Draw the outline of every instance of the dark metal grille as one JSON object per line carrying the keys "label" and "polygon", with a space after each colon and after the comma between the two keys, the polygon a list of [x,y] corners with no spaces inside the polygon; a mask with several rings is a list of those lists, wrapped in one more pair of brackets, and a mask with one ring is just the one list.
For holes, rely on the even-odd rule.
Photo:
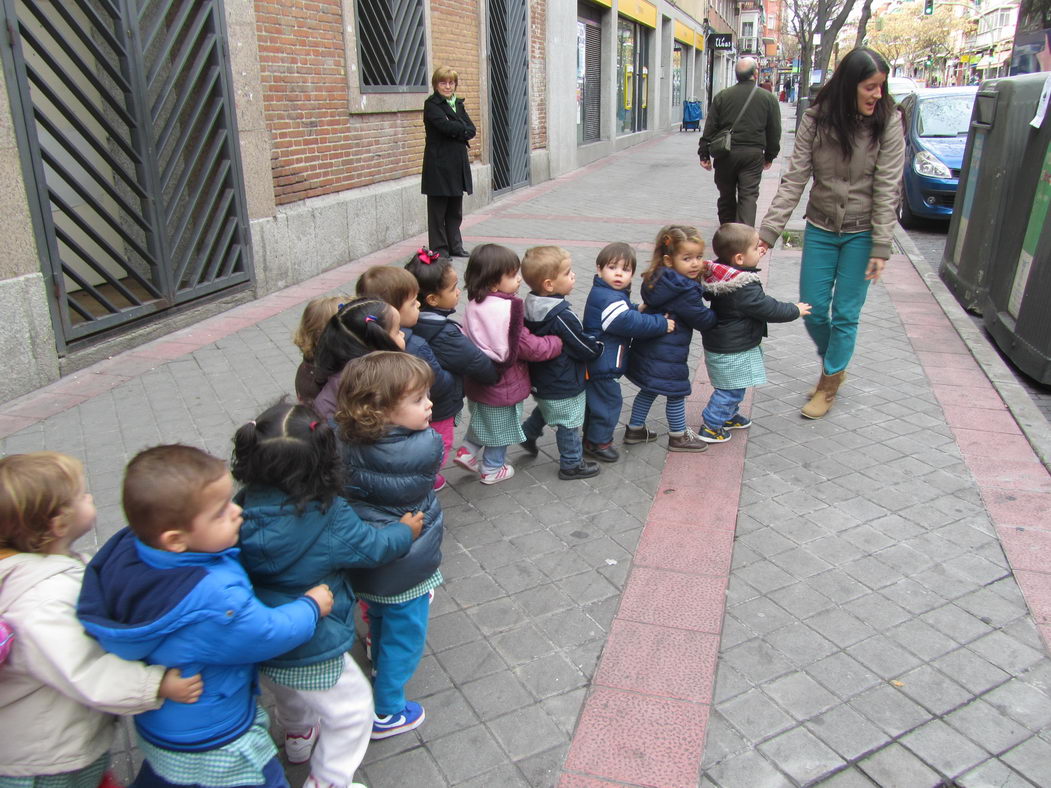
{"label": "dark metal grille", "polygon": [[526,0],[489,0],[490,97],[491,115],[493,190],[497,192],[527,184],[529,180],[528,24],[528,12]]}
{"label": "dark metal grille", "polygon": [[598,141],[601,136],[600,122],[601,118],[601,27],[589,24],[585,28],[585,62],[583,112],[583,141]]}
{"label": "dark metal grille", "polygon": [[357,35],[362,89],[389,91],[415,91],[427,87],[424,7],[422,0],[357,0]]}
{"label": "dark metal grille", "polygon": [[25,141],[35,176],[37,204],[53,284],[51,298],[62,351],[67,343],[252,279],[250,253],[224,41],[221,4],[202,0],[4,0],[4,13],[17,31],[13,44],[15,75],[25,123]]}

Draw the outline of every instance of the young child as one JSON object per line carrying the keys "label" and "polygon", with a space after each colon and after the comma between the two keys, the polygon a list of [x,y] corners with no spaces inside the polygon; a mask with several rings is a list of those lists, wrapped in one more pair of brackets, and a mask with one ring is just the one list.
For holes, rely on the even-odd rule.
{"label": "young child", "polygon": [[809,304],[781,302],[765,294],[756,269],[762,255],[758,233],[752,226],[739,223],[725,223],[716,232],[711,243],[718,260],[710,263],[703,279],[704,288],[711,296],[711,308],[718,317],[718,324],[702,333],[706,367],[710,382],[714,390],[703,413],[703,422],[697,435],[709,444],[730,440],[729,430],[750,428],[751,420],[739,413],[738,408],[748,387],[766,383],[761,341],[767,334],[767,322],[790,322],[809,313]]}
{"label": "young child", "polygon": [[662,315],[640,312],[630,300],[630,286],[636,270],[636,253],[628,243],[616,242],[607,245],[599,253],[596,260],[597,271],[584,310],[583,330],[603,342],[602,354],[587,363],[586,398],[587,411],[584,432],[584,453],[604,462],[617,462],[619,455],[612,442],[623,404],[623,397],[619,380],[626,368],[631,341],[656,337],[675,331],[675,320]]}
{"label": "young child", "polygon": [[421,307],[418,299],[419,287],[413,275],[403,268],[391,266],[374,266],[362,274],[356,284],[356,291],[359,296],[378,298],[393,306],[399,313],[401,329],[405,337],[405,351],[424,360],[431,368],[435,376],[429,396],[432,401],[445,401],[454,385],[451,374],[443,368],[424,338],[415,335],[413,330],[418,323]]}
{"label": "young child", "polygon": [[134,714],[158,708],[165,698],[193,704],[201,692],[201,676],[179,678],[179,670],[126,661],[106,652],[83,631],[74,611],[86,565],[71,549],[73,542],[88,531],[95,521],[95,506],[85,484],[83,468],[77,459],[50,451],[0,458],[0,612],[18,633],[0,677],[0,771],[0,785],[54,785],[58,786],[99,785],[107,768],[115,730],[115,714]]}
{"label": "young child", "polygon": [[300,323],[293,336],[293,342],[300,349],[303,358],[297,370],[295,380],[295,392],[299,401],[306,405],[311,405],[323,386],[316,381],[317,374],[314,363],[315,353],[318,341],[325,327],[338,310],[340,305],[352,299],[340,295],[336,296],[320,296],[309,301],[303,312]]}
{"label": "young child", "polygon": [[138,745],[145,759],[136,781],[137,786],[192,784],[202,786],[287,786],[268,728],[267,714],[257,704],[257,663],[274,658],[311,639],[319,619],[330,612],[334,598],[326,585],[316,586],[292,602],[271,609],[255,597],[236,548],[241,522],[241,507],[232,501],[233,480],[224,463],[194,447],[166,444],[141,451],[127,466],[122,490],[123,508],[130,526],[113,535],[88,565],[77,609],[82,625],[108,650],[121,656],[200,671],[205,686],[199,703],[192,708],[172,701],[135,717]]}
{"label": "young child", "polygon": [[275,607],[293,601],[309,588],[324,583],[332,590],[334,601],[331,613],[320,621],[311,640],[262,664],[261,669],[277,701],[277,717],[285,732],[285,749],[290,764],[312,762],[307,788],[348,787],[364,755],[373,728],[372,688],[357,664],[346,654],[355,640],[354,597],[345,569],[378,567],[405,554],[423,526],[423,514],[406,513],[375,528],[364,523],[342,496],[342,465],[334,432],[317,414],[305,406],[278,403],[238,430],[234,439],[233,478],[245,486],[234,498],[243,509],[244,522],[240,534],[241,560],[262,603]]}
{"label": "young child", "polygon": [[465,312],[464,330],[473,343],[496,363],[499,377],[494,384],[482,384],[468,378],[464,387],[472,420],[465,439],[454,459],[457,464],[480,475],[482,484],[496,484],[514,476],[514,468],[505,462],[508,445],[525,442],[526,437],[522,430],[522,403],[530,394],[530,382],[527,362],[551,360],[560,354],[563,342],[556,336],[536,337],[524,326],[524,303],[516,294],[521,284],[519,259],[511,249],[494,244],[481,244],[472,251],[465,272],[469,300]]}
{"label": "young child", "polygon": [[646,417],[657,395],[667,397],[666,411],[669,427],[668,450],[679,452],[701,452],[708,446],[686,426],[685,399],[691,392],[691,380],[688,359],[693,330],[703,331],[715,325],[718,317],[704,304],[699,277],[706,271],[706,262],[703,258],[704,242],[695,227],[670,225],[661,229],[656,238],[650,266],[643,275],[642,295],[648,312],[668,314],[675,322],[675,331],[652,338],[634,342],[626,376],[642,390],[636,396],[623,442],[630,444],[653,440],[657,436],[645,427]]}
{"label": "young child", "polygon": [[[414,334],[426,342],[443,368],[451,374],[452,384],[446,392],[436,394],[432,386],[432,416],[431,427],[442,436],[444,451],[442,462],[443,467],[453,444],[455,426],[463,409],[464,395],[464,378],[468,377],[483,385],[494,383],[500,376],[492,361],[467,338],[458,323],[450,319],[458,304],[461,291],[458,285],[458,276],[449,258],[441,258],[434,252],[421,248],[405,267],[418,283],[419,319],[414,329]],[[436,490],[440,490],[446,483],[440,472],[436,480]]]}
{"label": "young child", "polygon": [[530,380],[536,406],[521,427],[526,438],[522,445],[531,455],[538,455],[537,441],[546,423],[556,428],[556,439],[560,457],[559,479],[567,480],[591,478],[600,472],[597,463],[584,461],[581,431],[585,410],[585,362],[595,359],[602,353],[602,344],[585,332],[565,297],[572,291],[575,281],[570,255],[564,248],[553,246],[539,246],[527,250],[522,260],[522,276],[531,290],[525,300],[525,326],[536,336],[558,336],[562,342],[562,352],[551,360],[529,363]]}
{"label": "young child", "polygon": [[337,394],[341,375],[349,361],[376,350],[387,350],[396,351],[405,349],[405,337],[400,328],[400,316],[397,310],[378,298],[359,298],[345,304],[326,326],[318,343],[315,363],[317,380],[326,380],[312,407],[325,419],[330,419],[335,415]]}
{"label": "young child", "polygon": [[375,714],[371,739],[383,739],[417,728],[424,720],[424,707],[405,698],[405,686],[414,673],[424,650],[431,593],[443,580],[439,569],[444,528],[442,511],[432,485],[443,455],[442,438],[430,428],[431,406],[427,393],[433,381],[433,372],[423,360],[405,353],[377,352],[352,361],[341,384],[336,418],[343,443],[343,461],[348,475],[345,491],[356,513],[366,522],[383,527],[407,511],[423,513],[423,531],[405,556],[378,568],[351,572],[351,583],[356,593],[368,603],[367,615],[371,638]]}

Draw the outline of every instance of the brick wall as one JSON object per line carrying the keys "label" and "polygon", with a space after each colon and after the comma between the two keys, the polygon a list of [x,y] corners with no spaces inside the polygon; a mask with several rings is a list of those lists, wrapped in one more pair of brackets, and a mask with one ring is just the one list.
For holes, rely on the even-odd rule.
{"label": "brick wall", "polygon": [[533,150],[547,148],[547,114],[546,99],[547,95],[546,76],[546,56],[547,0],[531,0],[529,10],[530,37],[529,46],[530,64],[531,146]]}
{"label": "brick wall", "polygon": [[[281,204],[420,173],[423,145],[422,106],[410,112],[350,114],[341,0],[254,0],[266,123],[272,138],[272,167],[276,203]],[[432,0],[431,27],[434,65],[447,64],[457,69],[472,120],[481,125],[478,97],[478,5],[462,0]],[[472,142],[474,159],[482,146]]]}

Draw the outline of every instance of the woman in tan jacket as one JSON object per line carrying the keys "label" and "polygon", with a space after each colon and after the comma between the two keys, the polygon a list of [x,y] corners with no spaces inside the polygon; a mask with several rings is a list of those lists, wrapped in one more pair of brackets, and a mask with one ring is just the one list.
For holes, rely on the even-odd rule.
{"label": "woman in tan jacket", "polygon": [[823,362],[820,381],[801,414],[814,419],[823,417],[830,409],[853,353],[860,314],[870,283],[879,279],[890,253],[905,152],[903,128],[896,105],[884,86],[890,69],[886,60],[872,49],[860,48],[849,51],[802,118],[796,136],[794,150],[777,193],[758,231],[765,250],[774,244],[799,201],[808,182],[814,178],[805,214],[807,219],[800,278],[800,300],[812,305],[812,313],[803,320]]}

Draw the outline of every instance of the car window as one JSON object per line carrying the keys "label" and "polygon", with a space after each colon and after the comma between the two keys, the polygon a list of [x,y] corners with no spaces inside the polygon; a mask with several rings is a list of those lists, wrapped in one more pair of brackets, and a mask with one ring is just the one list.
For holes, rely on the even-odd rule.
{"label": "car window", "polygon": [[967,133],[975,97],[971,95],[951,96],[926,99],[920,103],[916,127],[918,136],[923,137],[953,137]]}

